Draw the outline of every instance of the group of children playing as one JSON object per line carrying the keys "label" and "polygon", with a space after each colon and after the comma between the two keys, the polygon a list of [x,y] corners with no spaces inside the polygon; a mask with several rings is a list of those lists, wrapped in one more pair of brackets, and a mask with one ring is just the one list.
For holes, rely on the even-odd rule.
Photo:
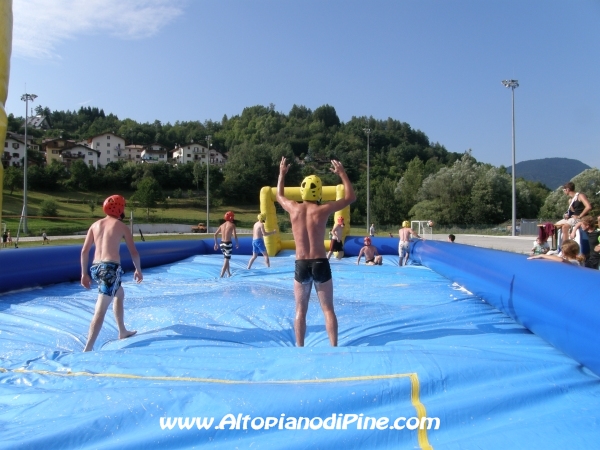
{"label": "group of children playing", "polygon": [[[229,261],[230,262],[233,246],[232,238],[235,239],[236,250],[239,246],[236,226],[234,222],[235,218],[234,212],[228,211],[224,217],[224,223],[220,225],[214,234],[214,250],[220,249],[224,257],[224,263],[219,277],[226,275],[231,276]],[[266,266],[270,268],[270,261],[263,237],[275,234],[277,230],[266,231],[265,226],[266,216],[262,213],[257,215],[257,222],[253,225],[252,248],[252,255],[246,268],[250,270],[254,262],[261,253],[264,257]],[[343,217],[339,216],[334,226],[330,232],[330,247],[326,258],[330,259],[334,252],[339,260],[344,256],[342,237],[342,230],[345,226]],[[360,250],[357,261],[357,266],[364,254],[366,265],[382,265],[383,258],[379,253],[376,247],[372,245],[371,236],[366,236],[363,241],[364,245]],[[218,238],[221,234],[221,241],[219,245]]]}
{"label": "group of children playing", "polygon": [[[344,219],[339,216],[330,234],[331,243],[329,253],[324,253],[323,240],[327,221],[332,213],[342,210],[356,199],[352,186],[340,161],[332,160],[331,171],[339,176],[344,184],[345,198],[321,204],[321,181],[315,174],[305,178],[300,187],[301,203],[284,197],[284,179],[290,165],[282,158],[277,188],[277,201],[290,216],[296,249],[296,256],[294,280],[294,293],[296,304],[295,330],[297,346],[303,346],[306,329],[306,316],[310,292],[314,283],[326,321],[326,329],[332,346],[337,346],[337,320],[333,305],[333,287],[329,259],[335,251],[340,259],[343,255],[342,233],[344,225]],[[92,279],[98,283],[98,296],[84,351],[92,350],[103,323],[106,312],[112,301],[120,339],[132,336],[137,333],[126,329],[123,317],[124,292],[121,283],[120,243],[124,239],[135,267],[134,280],[139,283],[143,280],[140,258],[129,229],[123,222],[126,199],[119,195],[112,195],[105,200],[103,207],[106,217],[95,222],[88,231],[81,253],[81,283],[85,288],[90,289]],[[536,240],[529,259],[547,259],[579,265],[585,260],[585,266],[597,269],[600,261],[600,218],[580,217],[577,224],[570,233],[572,238],[579,227],[586,231],[591,247],[589,257],[582,257],[578,243],[572,239],[565,240],[562,244],[560,253],[553,255],[545,238],[541,237]],[[226,273],[231,277],[230,262],[234,238],[236,247],[239,248],[234,212],[228,211],[214,235],[214,250],[220,249],[224,257],[221,278]],[[247,265],[249,270],[260,253],[264,256],[266,266],[271,267],[263,237],[274,234],[277,230],[265,231],[265,215],[259,214],[253,228],[252,256]],[[404,221],[399,232],[399,265],[404,265],[408,262],[409,242],[412,237],[423,239],[412,230],[408,221]],[[366,265],[382,265],[383,259],[372,242],[371,236],[365,236],[356,263],[364,256]],[[95,246],[93,264],[88,267],[91,246]],[[454,235],[448,235],[448,240],[454,243]]]}

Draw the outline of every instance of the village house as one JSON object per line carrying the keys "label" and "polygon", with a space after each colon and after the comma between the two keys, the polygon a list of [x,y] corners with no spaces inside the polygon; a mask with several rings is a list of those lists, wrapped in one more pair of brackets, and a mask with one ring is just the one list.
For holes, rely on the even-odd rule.
{"label": "village house", "polygon": [[98,163],[100,155],[100,152],[82,144],[75,144],[77,145],[59,151],[60,161],[69,169],[74,161],[81,159],[90,167],[98,168]]}
{"label": "village house", "polygon": [[61,162],[60,153],[62,150],[76,146],[76,141],[65,139],[60,137],[58,138],[54,138],[44,139],[42,142],[42,149],[45,153],[46,157],[46,164],[49,165],[55,160]]}
{"label": "village house", "polygon": [[85,141],[85,145],[100,152],[99,155],[98,165],[104,167],[109,163],[112,162],[118,161],[122,152],[125,148],[125,139],[113,133],[104,133],[89,138]]}
{"label": "village house", "polygon": [[145,148],[146,147],[142,145],[130,144],[131,145],[126,145],[124,150],[122,150],[119,159],[124,161],[129,162],[141,163],[141,155]]}
{"label": "village house", "polygon": [[[7,132],[4,147],[4,152],[2,155],[2,164],[4,168],[8,168],[9,166],[22,167],[22,163],[25,153],[25,136],[15,133]],[[34,144],[31,136],[28,136],[27,141],[28,141],[29,149],[35,151],[39,151],[39,146]]]}
{"label": "village house", "polygon": [[189,162],[195,163],[195,162],[199,161],[203,164],[206,163],[208,152],[207,148],[197,143],[192,143],[187,144],[183,145],[176,145],[173,154],[173,159],[174,163],[179,164],[185,164]]}
{"label": "village house", "polygon": [[145,147],[141,154],[142,163],[150,163],[167,162],[168,158],[167,149],[160,144],[154,143]]}

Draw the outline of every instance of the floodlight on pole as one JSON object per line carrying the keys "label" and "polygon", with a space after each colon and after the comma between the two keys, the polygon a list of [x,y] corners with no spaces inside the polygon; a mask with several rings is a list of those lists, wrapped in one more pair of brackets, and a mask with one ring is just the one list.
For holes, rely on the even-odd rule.
{"label": "floodlight on pole", "polygon": [[515,161],[516,160],[515,153],[515,108],[514,91],[519,85],[518,80],[503,80],[502,83],[505,87],[512,90],[512,236],[516,236],[516,184]]}
{"label": "floodlight on pole", "polygon": [[24,172],[23,203],[22,217],[23,229],[24,233],[28,233],[27,218],[27,165],[28,157],[27,152],[28,148],[27,139],[28,113],[28,105],[29,101],[33,102],[38,96],[34,94],[26,94],[21,95],[21,100],[26,102],[26,112],[24,132],[24,143],[25,147],[23,163]]}
{"label": "floodlight on pole", "polygon": [[211,150],[210,152],[211,143],[210,143],[212,135],[207,135],[205,139],[206,139],[208,148],[207,147],[206,174],[206,201],[207,215],[206,232],[209,233],[209,176],[209,172],[210,158]]}
{"label": "floodlight on pole", "polygon": [[366,205],[367,213],[367,219],[366,228],[367,234],[369,234],[370,220],[370,140],[371,128],[364,128],[363,130],[367,136],[367,207]]}

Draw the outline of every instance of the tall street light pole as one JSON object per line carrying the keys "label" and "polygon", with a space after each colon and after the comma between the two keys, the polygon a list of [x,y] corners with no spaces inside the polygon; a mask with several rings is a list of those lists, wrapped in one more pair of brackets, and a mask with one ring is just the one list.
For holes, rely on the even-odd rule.
{"label": "tall street light pole", "polygon": [[209,233],[209,172],[210,156],[211,152],[210,149],[211,145],[210,141],[212,136],[207,134],[206,139],[208,148],[207,152],[206,169],[206,201],[207,215],[206,232]]}
{"label": "tall street light pole", "polygon": [[371,128],[364,128],[363,130],[367,135],[367,219],[366,228],[367,234],[369,234],[370,220],[370,138]]}
{"label": "tall street light pole", "polygon": [[514,92],[515,88],[519,87],[518,80],[503,80],[502,83],[505,87],[512,90],[512,236],[516,236],[516,192],[515,149],[515,107]]}
{"label": "tall street light pole", "polygon": [[24,177],[23,200],[22,220],[23,226],[23,232],[27,234],[28,233],[27,218],[27,165],[28,157],[27,152],[28,148],[27,139],[28,112],[28,102],[31,101],[33,102],[38,95],[32,94],[27,94],[27,93],[21,96],[21,100],[26,102],[26,114],[24,131],[24,140],[25,148],[23,164],[24,170]]}

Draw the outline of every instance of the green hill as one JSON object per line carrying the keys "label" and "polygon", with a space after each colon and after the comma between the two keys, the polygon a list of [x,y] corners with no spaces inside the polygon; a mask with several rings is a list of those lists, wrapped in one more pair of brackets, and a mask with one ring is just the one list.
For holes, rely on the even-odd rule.
{"label": "green hill", "polygon": [[[578,160],[554,157],[556,158],[548,158],[524,161],[517,163],[515,169],[517,177],[532,181],[540,181],[550,189],[554,190],[570,180],[577,175],[590,167]],[[508,173],[512,173],[511,167],[507,168]]]}

